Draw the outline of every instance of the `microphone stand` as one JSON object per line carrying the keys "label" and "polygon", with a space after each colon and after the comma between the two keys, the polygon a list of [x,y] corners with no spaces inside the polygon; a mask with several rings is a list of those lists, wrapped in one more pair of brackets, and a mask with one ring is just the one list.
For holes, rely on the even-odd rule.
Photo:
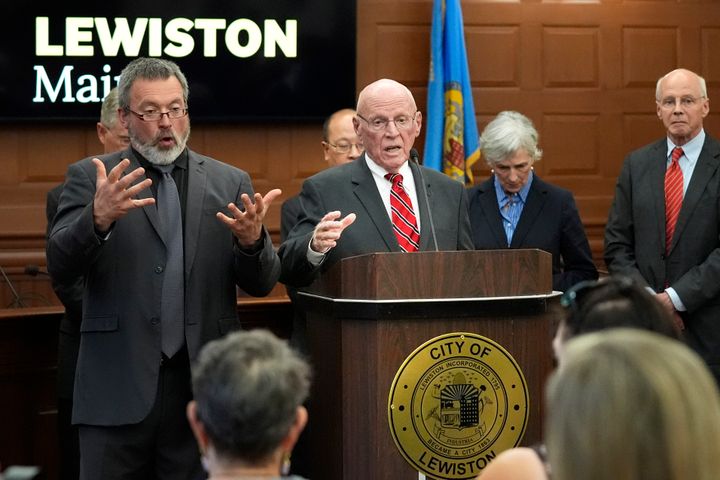
{"label": "microphone stand", "polygon": [[435,251],[439,251],[435,230],[433,218],[429,203],[429,199],[426,187],[426,184],[422,169],[423,169],[419,162],[419,156],[417,150],[413,148],[410,151],[410,157],[413,162],[418,166],[423,192],[423,196],[426,209],[427,209],[430,226],[431,233]]}
{"label": "microphone stand", "polygon": [[0,265],[0,272],[8,285],[15,300],[7,308],[13,308],[26,307],[21,298],[8,277],[4,269]]}

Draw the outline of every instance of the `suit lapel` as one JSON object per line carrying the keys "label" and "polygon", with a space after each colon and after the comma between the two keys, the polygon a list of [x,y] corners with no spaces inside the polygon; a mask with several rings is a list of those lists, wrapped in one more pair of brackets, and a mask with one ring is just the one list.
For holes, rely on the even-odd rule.
{"label": "suit lapel", "polygon": [[399,245],[393,232],[392,225],[386,211],[385,205],[380,197],[375,181],[371,172],[366,163],[366,157],[363,155],[355,161],[351,175],[351,180],[353,184],[353,192],[363,206],[366,214],[370,219],[388,248],[388,251],[400,251]]}
{"label": "suit lapel", "polygon": [[[432,201],[432,189],[430,183],[425,176],[425,181],[423,186],[423,178],[417,165],[410,161],[409,165],[413,173],[414,180],[418,204],[413,208],[419,215],[421,231],[420,238],[420,251],[428,251],[435,250],[435,245],[433,241],[433,225],[431,225],[428,209],[428,205],[434,209],[434,204]],[[427,204],[425,201],[425,195],[427,195]]]}
{"label": "suit lapel", "polygon": [[[164,243],[166,243],[163,235],[156,204],[153,204],[143,207],[143,210],[150,224]],[[135,156],[132,149],[128,148],[121,156],[120,158],[128,158],[131,163],[126,172],[130,172],[137,168],[142,167]],[[153,192],[151,187],[148,187],[138,193],[136,198],[140,199],[153,198]],[[138,179],[135,183],[137,183],[148,177],[146,176]]]}
{"label": "suit lapel", "polygon": [[686,193],[684,197],[671,244],[670,253],[677,243],[677,241],[688,222],[695,208],[700,200],[708,182],[718,168],[719,164],[718,159],[720,156],[720,148],[717,143],[711,140],[707,135],[705,141],[695,167]]}
{"label": "suit lapel", "polygon": [[547,199],[547,189],[544,183],[535,174],[522,212],[515,230],[513,234],[513,238],[510,246],[516,248],[522,245],[533,224],[537,220],[539,215],[542,210]]}
{"label": "suit lapel", "polygon": [[651,200],[653,207],[653,218],[658,218],[656,234],[657,241],[663,252],[665,249],[665,210],[664,185],[664,180],[666,169],[667,155],[666,157],[667,144],[665,138],[657,143],[651,151],[649,160],[643,175],[643,180],[646,190],[639,195],[647,195]]}
{"label": "suit lapel", "polygon": [[485,217],[486,222],[496,240],[497,248],[507,248],[508,243],[506,234],[502,224],[494,183],[494,177],[492,176],[480,185],[480,195],[478,195],[478,200],[482,207],[479,212]]}
{"label": "suit lapel", "polygon": [[197,250],[197,242],[199,235],[200,221],[202,217],[202,210],[203,200],[205,196],[207,175],[203,160],[197,156],[194,152],[188,150],[188,180],[186,206],[184,241],[184,258],[186,275],[189,274],[195,254]]}

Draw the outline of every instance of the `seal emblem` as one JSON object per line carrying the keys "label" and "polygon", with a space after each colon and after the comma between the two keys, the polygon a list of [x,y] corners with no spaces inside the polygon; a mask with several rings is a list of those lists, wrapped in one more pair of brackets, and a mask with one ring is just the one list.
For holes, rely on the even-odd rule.
{"label": "seal emblem", "polygon": [[388,420],[394,442],[405,459],[415,469],[434,479],[473,479],[499,452],[518,445],[524,433],[528,418],[528,388],[522,372],[513,357],[500,345],[485,337],[470,333],[448,333],[427,341],[408,356],[396,374],[390,389],[388,404]]}

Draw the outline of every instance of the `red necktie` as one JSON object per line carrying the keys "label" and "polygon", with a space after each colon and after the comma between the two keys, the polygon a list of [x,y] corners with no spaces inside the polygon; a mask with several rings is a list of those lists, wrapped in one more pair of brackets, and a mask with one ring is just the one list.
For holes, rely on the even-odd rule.
{"label": "red necktie", "polygon": [[392,182],[390,200],[393,229],[398,241],[400,248],[405,252],[414,252],[418,250],[420,234],[417,225],[416,217],[414,213],[411,200],[404,188],[402,182],[403,178],[401,174],[396,174],[388,173],[384,177]]}
{"label": "red necktie", "polygon": [[672,152],[671,163],[666,172],[665,179],[665,196],[666,218],[666,253],[669,252],[676,224],[682,204],[683,196],[683,175],[678,162],[679,158],[683,155],[683,149],[676,146]]}

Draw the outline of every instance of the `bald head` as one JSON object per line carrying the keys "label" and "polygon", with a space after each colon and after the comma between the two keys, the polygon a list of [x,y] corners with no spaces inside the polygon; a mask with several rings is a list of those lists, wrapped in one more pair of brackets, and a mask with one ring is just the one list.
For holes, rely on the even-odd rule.
{"label": "bald head", "polygon": [[409,160],[409,154],[415,140],[420,133],[422,122],[422,115],[418,110],[412,94],[407,87],[393,80],[387,79],[381,79],[366,86],[361,92],[358,98],[357,109],[357,115],[353,121],[357,133],[364,145],[367,154],[371,160],[390,173],[396,173]]}
{"label": "bald head", "polygon": [[685,79],[691,83],[697,82],[697,87],[702,97],[707,97],[707,92],[706,83],[704,78],[689,70],[680,68],[670,72],[658,79],[656,86],[656,100],[659,101],[662,97],[662,88],[663,82],[667,79],[675,79],[680,77]]}
{"label": "bald head", "polygon": [[366,86],[360,93],[358,97],[357,110],[362,113],[363,109],[368,101],[373,102],[383,98],[389,99],[396,97],[405,97],[410,103],[413,110],[417,110],[416,104],[413,96],[410,90],[402,84],[396,81],[389,79],[380,79]]}

